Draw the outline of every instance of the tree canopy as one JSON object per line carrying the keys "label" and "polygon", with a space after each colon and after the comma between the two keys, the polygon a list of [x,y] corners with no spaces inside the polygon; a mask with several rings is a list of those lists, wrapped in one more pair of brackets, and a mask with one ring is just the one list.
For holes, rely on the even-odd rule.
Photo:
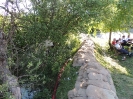
{"label": "tree canopy", "polygon": [[[28,84],[33,87],[34,91],[38,89],[43,92],[43,96],[41,92],[36,95],[36,99],[43,99],[41,98],[50,99],[58,73],[64,64],[68,59],[73,57],[74,53],[77,51],[80,46],[80,42],[77,36],[80,32],[84,32],[90,34],[93,28],[95,29],[99,29],[102,31],[110,31],[108,30],[116,31],[131,28],[133,21],[133,0],[30,0],[31,8],[25,5],[25,10],[20,9],[19,3],[25,2],[24,0],[20,1],[16,0],[7,0],[4,6],[0,6],[1,9],[4,9],[6,14],[1,14],[0,19],[0,26],[4,33],[6,34],[8,42],[7,48],[8,50],[7,54],[8,56],[8,65],[12,74],[18,77],[19,85]],[[51,46],[45,46],[47,40],[51,41],[54,44]],[[42,96],[38,95],[41,94]]]}

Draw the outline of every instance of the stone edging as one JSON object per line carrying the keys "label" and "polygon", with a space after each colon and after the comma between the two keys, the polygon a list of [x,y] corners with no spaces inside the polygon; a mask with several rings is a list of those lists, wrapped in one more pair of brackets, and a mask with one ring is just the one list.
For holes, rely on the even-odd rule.
{"label": "stone edging", "polygon": [[114,86],[114,85],[110,72],[102,66],[99,63],[95,58],[94,51],[94,44],[92,40],[88,39],[89,40],[84,41],[84,44],[78,51],[75,55],[74,57],[73,66],[81,66],[78,72],[78,76],[75,84],[75,88],[74,88],[68,92],[68,99],[118,99],[117,95],[116,94],[116,90]]}

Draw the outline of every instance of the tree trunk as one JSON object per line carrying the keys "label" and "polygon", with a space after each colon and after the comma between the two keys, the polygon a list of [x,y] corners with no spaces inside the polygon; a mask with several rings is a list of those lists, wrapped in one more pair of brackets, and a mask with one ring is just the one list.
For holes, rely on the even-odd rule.
{"label": "tree trunk", "polygon": [[113,29],[110,29],[109,38],[108,45],[109,43],[110,49],[110,50],[114,50],[113,49],[111,42],[112,30]]}
{"label": "tree trunk", "polygon": [[7,41],[5,37],[4,32],[3,34],[0,30],[0,72],[1,80],[2,80],[4,84],[6,84],[9,90],[10,91],[13,98],[14,99],[21,99],[21,95],[20,88],[18,82],[17,77],[14,76],[14,74],[13,76],[9,70],[7,62],[7,54],[6,56],[7,50]]}

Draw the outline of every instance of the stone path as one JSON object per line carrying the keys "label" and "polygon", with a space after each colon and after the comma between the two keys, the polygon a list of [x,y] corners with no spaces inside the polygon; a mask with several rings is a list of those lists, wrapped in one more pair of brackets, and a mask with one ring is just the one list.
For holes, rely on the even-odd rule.
{"label": "stone path", "polygon": [[118,99],[117,95],[116,94],[116,90],[114,86],[114,85],[110,72],[102,66],[99,63],[95,58],[94,51],[94,45],[92,40],[88,38],[88,39],[85,40],[82,47],[81,47],[75,55],[74,57],[73,66],[81,66],[78,72],[78,76],[76,81],[75,83],[75,87],[71,90],[68,93],[68,99]]}

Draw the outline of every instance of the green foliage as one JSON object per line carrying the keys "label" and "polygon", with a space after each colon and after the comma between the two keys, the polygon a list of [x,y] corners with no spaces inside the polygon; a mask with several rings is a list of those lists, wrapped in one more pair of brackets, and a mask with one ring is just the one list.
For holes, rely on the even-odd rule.
{"label": "green foliage", "polygon": [[37,93],[36,95],[35,93],[34,99],[51,99],[51,91],[50,93],[48,89],[43,89],[42,91]]}
{"label": "green foliage", "polygon": [[[40,98],[40,99],[45,97],[48,95],[50,95],[53,90],[55,82],[57,78],[58,73],[61,68],[64,64],[66,60],[73,57],[74,54],[77,50],[79,48],[80,42],[77,35],[73,33],[69,33],[63,36],[62,36],[61,40],[59,39],[58,38],[58,43],[55,44],[54,47],[48,47],[46,50],[45,44],[44,42],[33,45],[28,47],[28,49],[24,51],[22,51],[23,49],[16,51],[20,54],[16,54],[14,57],[10,58],[9,57],[9,61],[12,71],[14,71],[13,73],[19,77],[21,77],[19,81],[21,85],[26,84],[30,84],[34,85],[33,90],[37,90],[35,89],[38,88],[42,91],[38,93],[35,97]],[[16,55],[18,55],[18,59],[19,63],[17,65],[17,70],[15,66],[14,68],[14,63],[18,61],[15,58]],[[45,94],[43,92],[50,92]],[[12,53],[9,53],[9,55],[12,55]],[[42,97],[42,93],[44,94]],[[57,42],[56,39],[55,42]],[[19,72],[18,74],[16,73]]]}
{"label": "green foliage", "polygon": [[0,99],[14,99],[11,94],[12,93],[8,92],[8,89],[7,84],[1,84],[0,87]]}
{"label": "green foliage", "polygon": [[77,72],[79,69],[79,67],[74,67],[72,66],[72,62],[70,62],[65,69],[65,72],[64,72],[61,80],[59,84],[59,87],[57,91],[56,98],[59,99],[68,99],[67,95],[68,93],[68,91],[72,90],[74,87],[77,76],[78,75]]}
{"label": "green foliage", "polygon": [[0,16],[0,27],[2,27],[3,22],[2,19],[3,21],[3,16],[1,14]]}
{"label": "green foliage", "polygon": [[[10,24],[10,16],[0,16],[0,26],[3,27],[3,17],[5,17],[4,31],[8,36],[10,29],[11,31],[12,26],[16,26],[11,40],[8,45],[8,64],[10,69],[12,73],[17,76],[21,85],[26,84],[34,85],[33,90],[40,89],[41,91],[36,94],[35,99],[44,98],[49,98],[53,90],[56,79],[59,71],[67,59],[72,58],[79,47],[81,43],[78,38],[78,32],[87,32],[96,33],[98,29],[104,31],[108,31],[111,29],[115,31],[124,29],[125,28],[132,27],[133,20],[132,22],[133,17],[132,13],[133,9],[132,7],[133,1],[123,0],[31,0],[32,7],[31,12],[26,13],[22,12],[16,12],[16,17],[14,14],[15,19],[14,24]],[[65,99],[67,94],[66,90],[68,91],[74,85],[70,82],[74,82],[76,75],[76,70],[71,67],[71,63],[69,63],[63,75],[62,80],[60,84],[61,86],[57,93],[57,97]],[[54,47],[45,47],[45,40],[50,40],[54,43]],[[64,82],[68,82],[69,87],[66,88],[67,84]],[[102,63],[106,64],[103,60]],[[44,96],[43,93],[47,93]],[[73,78],[69,77],[72,76]]]}

